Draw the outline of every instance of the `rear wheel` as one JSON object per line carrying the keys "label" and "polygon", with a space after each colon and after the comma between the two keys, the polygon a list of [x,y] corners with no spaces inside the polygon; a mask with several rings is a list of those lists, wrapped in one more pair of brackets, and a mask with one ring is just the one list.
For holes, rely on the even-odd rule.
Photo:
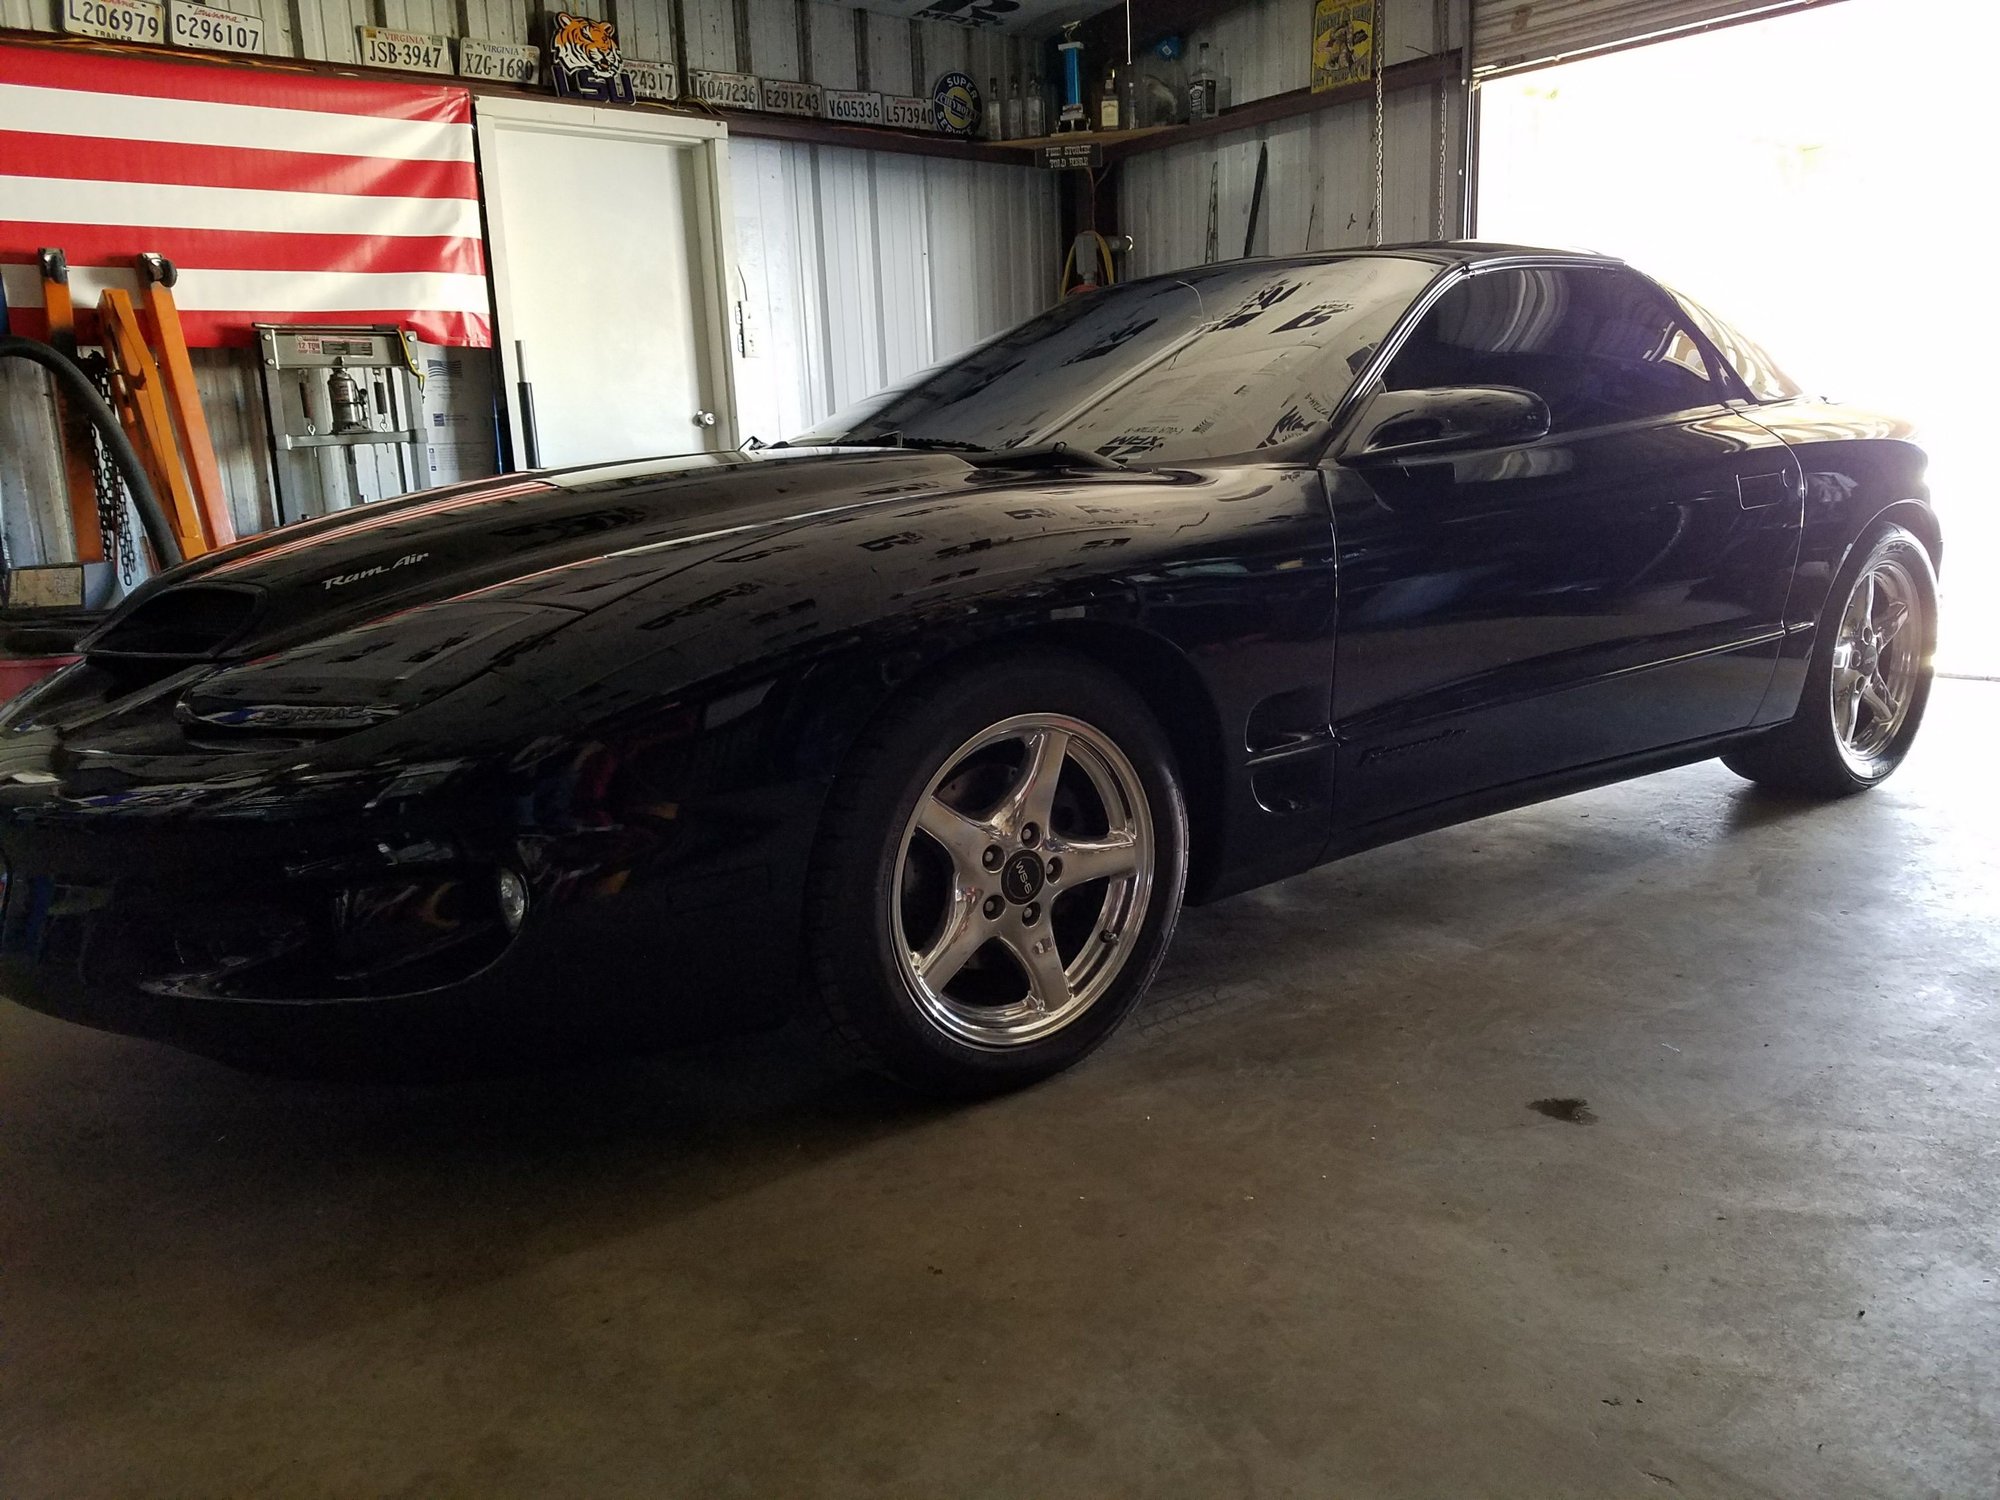
{"label": "rear wheel", "polygon": [[1170,748],[1142,701],[1117,679],[1075,658],[1050,655],[1014,659],[968,671],[906,695],[856,750],[834,793],[816,853],[809,900],[813,965],[833,1028],[872,1065],[927,1091],[976,1095],[1031,1083],[1075,1062],[1104,1040],[1136,1003],[1158,966],[1177,919],[1186,864],[1186,817]]}
{"label": "rear wheel", "polygon": [[1931,688],[1936,626],[1936,581],[1929,555],[1912,532],[1886,524],[1860,545],[1830,592],[1798,710],[1791,721],[1727,753],[1724,763],[1748,779],[1777,789],[1819,796],[1837,796],[1867,789],[1887,778],[1904,759],[1921,722]]}

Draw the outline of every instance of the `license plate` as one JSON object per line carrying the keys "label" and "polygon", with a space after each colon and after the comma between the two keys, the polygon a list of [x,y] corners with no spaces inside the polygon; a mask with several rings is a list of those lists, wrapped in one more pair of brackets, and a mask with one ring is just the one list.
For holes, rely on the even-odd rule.
{"label": "license plate", "polygon": [[496,43],[474,38],[461,38],[458,43],[458,75],[467,78],[532,85],[538,76],[540,52],[536,47],[518,44]]}
{"label": "license plate", "polygon": [[409,71],[448,74],[452,69],[448,39],[440,35],[418,34],[371,26],[359,26],[357,30],[360,54],[359,61],[365,65]]}
{"label": "license plate", "polygon": [[171,9],[172,42],[177,46],[244,53],[261,53],[263,49],[263,22],[261,17],[241,15],[207,6],[174,0]]}
{"label": "license plate", "polygon": [[63,31],[69,34],[124,41],[161,42],[165,39],[164,5],[157,0],[64,0],[61,15]]}

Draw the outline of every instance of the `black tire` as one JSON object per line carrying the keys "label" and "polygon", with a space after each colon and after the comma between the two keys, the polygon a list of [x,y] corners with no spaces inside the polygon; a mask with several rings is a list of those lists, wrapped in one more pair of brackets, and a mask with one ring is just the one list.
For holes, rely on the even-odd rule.
{"label": "black tire", "polygon": [[[1934,566],[1920,539],[1902,527],[1885,522],[1860,540],[1830,590],[1816,633],[1799,707],[1790,721],[1732,749],[1721,758],[1729,768],[1749,780],[1778,791],[1812,797],[1838,797],[1866,790],[1885,780],[1904,759],[1920,727],[1932,685],[1932,659],[1936,646],[1937,592]],[[1843,624],[1858,603],[1864,580],[1885,578],[1909,587],[1908,616],[1886,649],[1912,651],[1905,703],[1898,716],[1881,716],[1865,701],[1854,710],[1855,734],[1844,734],[1837,702],[1840,688],[1855,681],[1851,668],[1835,662]],[[1864,659],[1871,680],[1880,680],[1871,654]],[[1904,631],[1915,631],[1915,640],[1896,646]]]}
{"label": "black tire", "polygon": [[[865,1064],[923,1093],[972,1098],[1032,1084],[1076,1063],[1105,1040],[1140,999],[1164,956],[1180,911],[1187,861],[1187,817],[1171,746],[1138,693],[1092,663],[1068,654],[1038,651],[939,674],[901,694],[853,749],[828,801],[809,875],[807,917],[811,964],[831,1030]],[[949,796],[965,797],[968,828],[1006,824],[1007,792],[1026,798],[1041,741],[1059,745],[1046,831],[1015,815],[1002,863],[988,864],[995,846],[979,831],[972,854],[958,856],[915,826],[920,799],[930,815]],[[1080,1007],[1066,1019],[1062,1004],[1005,1024],[1055,1026],[1049,1034],[980,1040],[981,1027],[998,1033],[1010,1012],[952,998],[953,985],[1024,986],[1018,1007],[1033,1007],[1038,986],[1024,948],[1031,944],[1057,955],[1060,992]],[[1129,822],[1132,850],[1151,849],[1144,890],[1136,851],[1131,875],[1063,881],[1086,867],[1087,850],[1111,847],[1113,801]],[[941,952],[951,931],[962,931],[968,957],[932,989],[914,962],[917,948]],[[940,915],[931,940],[905,931],[922,921],[925,865]],[[1040,716],[1047,728],[1022,727],[967,756],[980,738]],[[1079,921],[1096,933],[1093,903],[1112,938],[1075,936]],[[1101,801],[1106,831],[1095,835],[1083,823]],[[988,815],[978,789],[1003,793]],[[991,940],[972,932],[973,919],[990,923]],[[1099,796],[1104,775],[1122,796]],[[1065,849],[1077,869],[1060,869]]]}

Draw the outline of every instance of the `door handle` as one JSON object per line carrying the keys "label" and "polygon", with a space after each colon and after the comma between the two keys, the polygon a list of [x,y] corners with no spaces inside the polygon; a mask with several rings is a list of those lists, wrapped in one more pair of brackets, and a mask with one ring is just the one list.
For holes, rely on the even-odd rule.
{"label": "door handle", "polygon": [[705,427],[715,427],[717,418],[712,411],[697,411],[693,419],[696,424]]}

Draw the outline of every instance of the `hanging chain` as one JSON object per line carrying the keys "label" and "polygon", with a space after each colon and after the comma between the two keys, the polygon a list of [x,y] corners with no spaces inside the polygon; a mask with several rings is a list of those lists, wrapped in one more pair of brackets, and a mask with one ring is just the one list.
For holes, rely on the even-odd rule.
{"label": "hanging chain", "polygon": [[1448,238],[1447,223],[1448,177],[1449,82],[1441,79],[1438,86],[1436,236],[1440,241]]}
{"label": "hanging chain", "polygon": [[1374,0],[1370,49],[1370,58],[1374,87],[1374,130],[1373,209],[1371,223],[1371,243],[1379,246],[1383,241],[1383,224],[1385,108],[1382,26],[1384,13],[1384,0]]}
{"label": "hanging chain", "polygon": [[[1438,81],[1437,116],[1437,172],[1435,237],[1441,241],[1452,236],[1447,226],[1450,192],[1449,155],[1449,101],[1453,80],[1441,73]],[[1440,67],[1450,51],[1450,8],[1447,0],[1435,0],[1433,11],[1433,51]]]}
{"label": "hanging chain", "polygon": [[[119,582],[128,590],[137,580],[137,559],[132,527],[127,523],[128,503],[123,481],[94,423],[91,430],[93,477],[96,511],[107,560],[115,561]],[[112,398],[108,361],[100,354],[89,356],[80,362],[108,406]]]}

